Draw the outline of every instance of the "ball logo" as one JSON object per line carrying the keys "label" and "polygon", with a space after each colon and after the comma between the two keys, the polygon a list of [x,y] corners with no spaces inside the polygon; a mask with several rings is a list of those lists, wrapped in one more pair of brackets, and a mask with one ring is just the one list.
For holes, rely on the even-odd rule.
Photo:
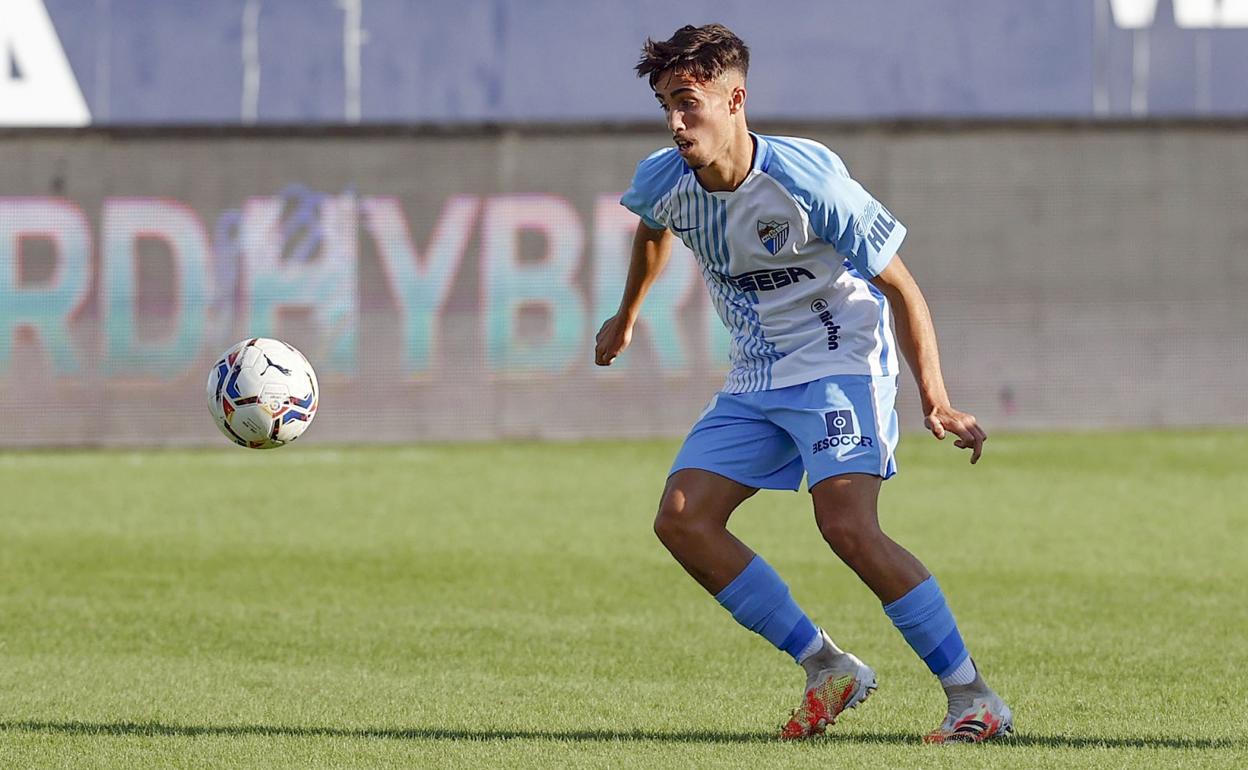
{"label": "ball logo", "polygon": [[259,402],[262,408],[271,416],[276,416],[286,408],[290,394],[288,388],[279,384],[272,383],[264,385],[259,397]]}

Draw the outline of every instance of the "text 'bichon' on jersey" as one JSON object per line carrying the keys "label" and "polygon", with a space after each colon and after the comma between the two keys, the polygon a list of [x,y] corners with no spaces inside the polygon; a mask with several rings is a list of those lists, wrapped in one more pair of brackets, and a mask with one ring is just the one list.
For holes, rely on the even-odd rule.
{"label": "text 'bichon' on jersey", "polygon": [[835,374],[895,375],[899,370],[887,302],[883,294],[866,280],[879,274],[898,251],[907,229],[849,175],[840,158],[820,143],[806,139],[752,135],[755,145],[753,167],[743,183],[732,192],[707,192],[674,148],[662,149],[640,162],[631,186],[620,201],[653,229],[670,228],[695,254],[719,316],[731,334],[731,369],[723,390],[735,393],[785,388]]}

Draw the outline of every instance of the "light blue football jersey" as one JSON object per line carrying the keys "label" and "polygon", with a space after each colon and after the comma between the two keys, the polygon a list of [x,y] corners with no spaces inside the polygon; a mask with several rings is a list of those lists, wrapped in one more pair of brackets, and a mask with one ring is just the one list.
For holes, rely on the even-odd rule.
{"label": "light blue football jersey", "polygon": [[897,252],[907,229],[849,175],[841,159],[822,144],[808,139],[751,134],[756,144],[752,169],[742,184],[732,192],[706,192],[674,147],[661,150],[643,160],[621,202],[653,229],[669,228],[694,252],[717,312],[731,335],[731,369],[723,389],[731,394],[783,388],[836,374],[895,375],[899,370],[887,300],[867,279],[879,274]]}

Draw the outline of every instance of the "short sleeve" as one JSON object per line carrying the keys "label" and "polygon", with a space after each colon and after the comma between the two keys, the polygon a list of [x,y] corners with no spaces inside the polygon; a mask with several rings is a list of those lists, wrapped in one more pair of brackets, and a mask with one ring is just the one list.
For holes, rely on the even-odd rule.
{"label": "short sleeve", "polygon": [[906,227],[850,175],[839,157],[818,142],[793,139],[782,140],[772,139],[776,159],[767,170],[807,209],[812,231],[820,238],[833,245],[837,252],[849,260],[858,273],[867,278],[877,276],[898,252],[906,234]]}
{"label": "short sleeve", "polygon": [[639,163],[630,186],[620,200],[621,205],[636,213],[649,228],[656,229],[663,229],[667,226],[657,209],[657,204],[676,184],[681,176],[687,168],[674,148],[665,148],[654,153]]}

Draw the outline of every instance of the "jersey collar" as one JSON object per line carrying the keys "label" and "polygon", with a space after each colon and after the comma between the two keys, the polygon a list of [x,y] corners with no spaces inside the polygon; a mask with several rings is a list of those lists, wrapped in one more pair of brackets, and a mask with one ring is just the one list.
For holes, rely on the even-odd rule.
{"label": "jersey collar", "polygon": [[769,143],[760,135],[753,132],[749,132],[755,143],[755,148],[753,160],[752,170],[767,173],[771,159],[771,148]]}

